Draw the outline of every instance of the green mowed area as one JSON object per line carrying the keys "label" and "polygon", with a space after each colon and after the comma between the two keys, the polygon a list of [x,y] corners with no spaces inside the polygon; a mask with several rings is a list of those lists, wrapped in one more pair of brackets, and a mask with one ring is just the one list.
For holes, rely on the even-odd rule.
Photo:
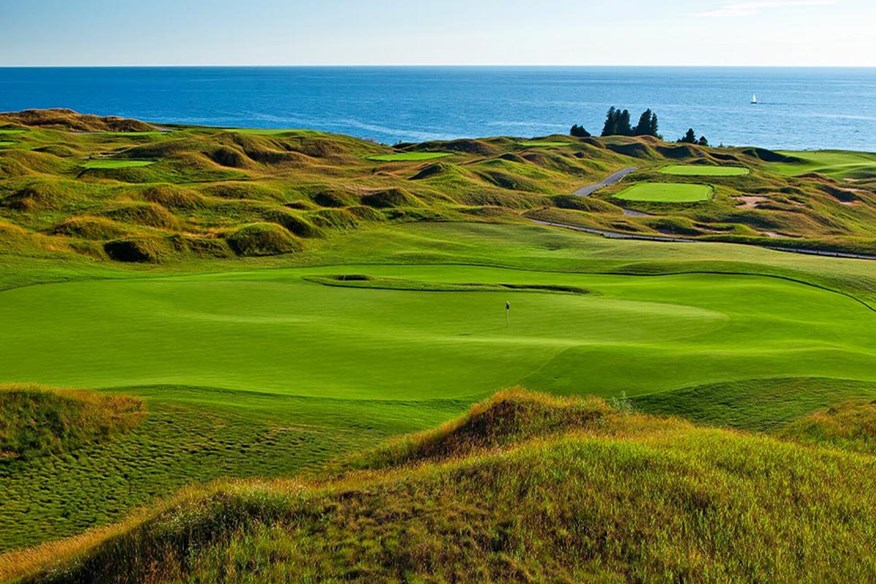
{"label": "green mowed area", "polygon": [[105,159],[101,160],[91,160],[84,163],[81,167],[88,169],[115,169],[138,168],[146,167],[155,164],[156,161],[146,160],[122,160]]}
{"label": "green mowed area", "polygon": [[433,152],[405,152],[392,154],[371,156],[366,159],[371,161],[382,162],[415,162],[433,160],[453,156],[453,153]]}
{"label": "green mowed area", "polygon": [[712,198],[713,192],[711,186],[675,183],[638,183],[613,196],[617,199],[629,201],[652,202],[681,203],[707,201]]}
{"label": "green mowed area", "polygon": [[19,142],[11,141],[6,141],[0,140],[0,147],[6,147],[13,146]]}
{"label": "green mowed area", "polygon": [[[0,309],[0,344],[7,348],[0,357],[3,381],[35,382],[49,385],[100,388],[161,385],[201,386],[337,399],[399,399],[474,398],[517,384],[540,390],[613,396],[625,391],[631,395],[705,384],[764,377],[837,377],[876,381],[876,340],[870,332],[876,323],[876,313],[846,296],[775,278],[728,275],[684,275],[643,278],[623,276],[556,274],[473,267],[352,265],[343,267],[288,269],[52,284],[5,291]],[[305,278],[337,272],[395,279],[413,290],[328,286]],[[587,294],[524,290],[445,291],[421,290],[429,284],[468,283],[571,287],[591,291]],[[505,326],[504,301],[512,302],[511,321]]]}
{"label": "green mowed area", "polygon": [[[628,395],[637,409],[685,416],[706,423],[770,430],[812,411],[854,397],[876,397],[875,312],[863,303],[874,301],[872,263],[817,258],[724,244],[679,245],[616,241],[530,226],[467,224],[415,224],[368,230],[333,238],[300,256],[246,261],[211,261],[143,270],[80,260],[71,263],[0,255],[0,382],[39,382],[54,386],[96,388],[144,397],[149,413],[142,426],[111,441],[65,454],[0,467],[0,550],[29,545],[122,518],[127,511],[186,484],[222,477],[287,476],[341,454],[371,446],[391,436],[432,427],[463,412],[472,402],[513,384],[565,394]],[[511,301],[511,318],[505,321],[505,301]]]}
{"label": "green mowed area", "polygon": [[0,136],[20,135],[26,132],[26,130],[16,129],[0,128]]}
{"label": "green mowed area", "polygon": [[664,174],[679,176],[697,176],[720,177],[727,177],[744,176],[750,173],[749,169],[737,166],[718,166],[696,165],[674,165],[663,168],[659,171]]}
{"label": "green mowed area", "polygon": [[810,173],[817,173],[839,179],[870,178],[876,176],[876,153],[870,153],[825,150],[821,151],[784,151],[779,153],[801,160],[797,163],[790,162],[774,163],[769,165],[778,172],[790,176],[795,176]]}

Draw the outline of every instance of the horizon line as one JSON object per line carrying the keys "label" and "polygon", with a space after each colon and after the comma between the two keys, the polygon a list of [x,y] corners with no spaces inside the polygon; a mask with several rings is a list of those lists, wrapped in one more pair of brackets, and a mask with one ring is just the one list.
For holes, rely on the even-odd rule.
{"label": "horizon line", "polygon": [[615,64],[606,65],[590,64],[393,64],[388,64],[78,64],[56,65],[0,65],[0,69],[71,69],[152,68],[326,68],[452,68],[551,68],[555,69],[596,68],[606,69],[619,68],[644,68],[711,69],[876,69],[876,65],[793,65],[772,64],[762,65],[740,64],[693,65],[687,64],[663,64],[659,65]]}

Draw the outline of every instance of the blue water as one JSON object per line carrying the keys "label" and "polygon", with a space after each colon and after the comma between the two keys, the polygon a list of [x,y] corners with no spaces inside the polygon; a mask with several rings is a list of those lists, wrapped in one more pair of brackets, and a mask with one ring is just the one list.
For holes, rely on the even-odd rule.
{"label": "blue water", "polygon": [[[621,68],[120,68],[0,69],[0,111],[63,106],[87,113],[132,117],[162,123],[271,128],[307,128],[350,134],[387,143],[495,135],[532,136],[567,132],[572,123],[580,123],[596,134],[601,128],[605,111],[612,105],[629,108],[635,117],[649,106],[659,114],[662,134],[674,140],[692,126],[715,144],[762,146],[772,148],[837,148],[876,151],[876,69]],[[750,105],[752,93],[758,94],[760,105]]]}

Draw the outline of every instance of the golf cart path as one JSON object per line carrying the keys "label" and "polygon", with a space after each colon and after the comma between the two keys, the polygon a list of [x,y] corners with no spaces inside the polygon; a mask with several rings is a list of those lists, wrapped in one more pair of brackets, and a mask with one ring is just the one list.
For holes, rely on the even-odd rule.
{"label": "golf cart path", "polygon": [[595,192],[603,188],[610,186],[619,182],[628,175],[639,169],[636,167],[628,167],[616,172],[605,179],[602,182],[586,186],[579,189],[572,194],[583,197],[589,197]]}

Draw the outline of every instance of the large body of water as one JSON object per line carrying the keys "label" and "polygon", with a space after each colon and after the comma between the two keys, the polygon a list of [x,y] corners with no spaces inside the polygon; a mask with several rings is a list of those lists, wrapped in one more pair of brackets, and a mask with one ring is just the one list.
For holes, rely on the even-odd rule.
{"label": "large body of water", "polygon": [[[642,110],[650,107],[659,115],[661,131],[668,140],[678,138],[691,126],[715,143],[796,149],[835,148],[876,151],[876,69],[630,68],[49,68],[0,68],[0,111],[60,107],[104,115],[117,115],[164,123],[273,128],[309,128],[354,135],[386,142],[508,135],[527,137],[566,132],[573,123],[582,124],[593,133],[600,132],[606,109],[613,105],[630,109],[635,121]],[[750,105],[755,92],[761,103]]]}

